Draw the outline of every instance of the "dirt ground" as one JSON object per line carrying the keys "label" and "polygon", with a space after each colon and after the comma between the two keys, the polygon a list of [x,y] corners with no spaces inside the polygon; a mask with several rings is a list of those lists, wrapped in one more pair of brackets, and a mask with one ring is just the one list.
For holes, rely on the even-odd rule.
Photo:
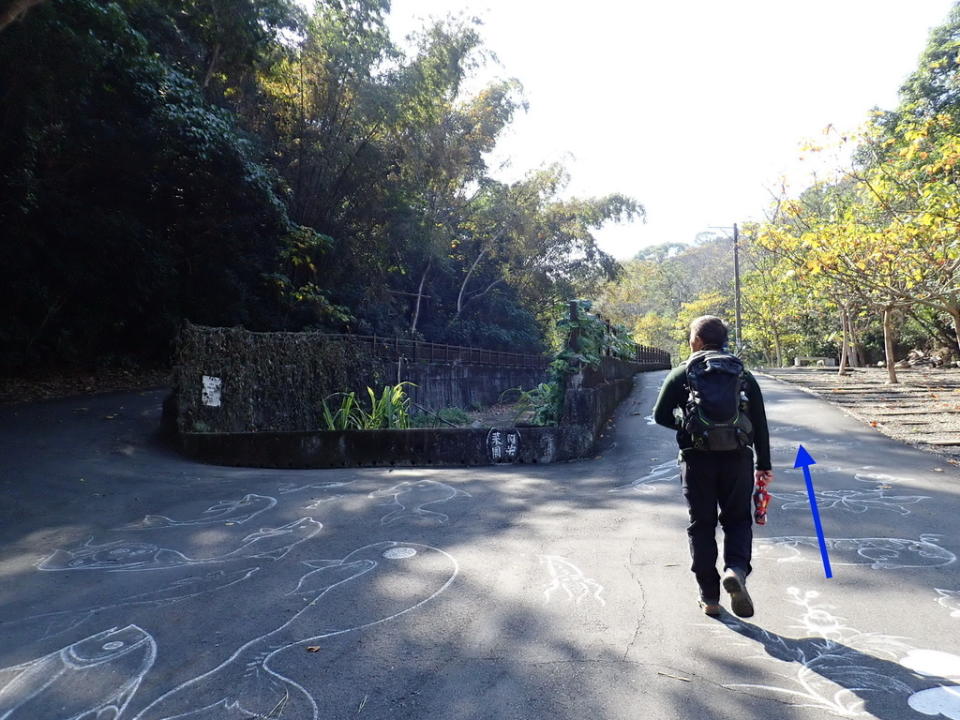
{"label": "dirt ground", "polygon": [[897,370],[899,385],[887,385],[887,370],[876,368],[851,368],[847,375],[839,376],[836,369],[818,368],[787,368],[783,369],[764,369],[759,373],[796,385],[841,408],[851,415],[888,436],[918,448],[936,453],[954,465],[960,465],[960,369],[917,368]]}

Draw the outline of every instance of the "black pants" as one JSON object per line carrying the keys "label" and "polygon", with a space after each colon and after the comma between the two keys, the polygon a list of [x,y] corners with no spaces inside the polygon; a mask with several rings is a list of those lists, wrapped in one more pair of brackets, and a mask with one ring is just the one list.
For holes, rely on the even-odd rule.
{"label": "black pants", "polygon": [[683,494],[688,506],[690,522],[687,531],[694,572],[703,598],[717,601],[720,596],[720,577],[716,566],[718,555],[716,528],[718,519],[723,529],[724,568],[738,568],[746,574],[751,573],[752,531],[753,454],[750,448],[727,452],[683,451],[680,465]]}

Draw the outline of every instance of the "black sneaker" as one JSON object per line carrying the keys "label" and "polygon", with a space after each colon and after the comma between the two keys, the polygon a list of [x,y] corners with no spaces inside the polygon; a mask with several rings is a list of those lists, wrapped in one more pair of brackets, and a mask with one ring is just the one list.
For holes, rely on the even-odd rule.
{"label": "black sneaker", "polygon": [[743,572],[736,568],[728,568],[724,573],[722,577],[722,587],[731,595],[731,607],[734,613],[739,617],[751,617],[754,613],[754,607],[750,596],[746,588],[745,576]]}

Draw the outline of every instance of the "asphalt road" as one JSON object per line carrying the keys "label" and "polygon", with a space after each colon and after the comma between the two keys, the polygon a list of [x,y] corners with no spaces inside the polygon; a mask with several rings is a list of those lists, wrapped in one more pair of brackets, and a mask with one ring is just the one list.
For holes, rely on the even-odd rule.
{"label": "asphalt road", "polygon": [[[758,611],[748,623],[727,614],[715,621],[700,614],[689,564],[673,437],[647,419],[663,373],[638,376],[634,394],[621,407],[598,458],[571,464],[458,469],[280,471],[207,467],[183,459],[156,440],[161,392],[96,397],[0,408],[0,719],[5,720],[203,720],[351,718],[658,718],[702,718],[960,717],[960,536],[960,476],[936,457],[901,446],[794,388],[764,381],[776,469],[769,523],[756,529],[754,573],[749,583]],[[834,577],[826,580],[800,471],[791,469],[799,442],[817,459],[813,470]]]}

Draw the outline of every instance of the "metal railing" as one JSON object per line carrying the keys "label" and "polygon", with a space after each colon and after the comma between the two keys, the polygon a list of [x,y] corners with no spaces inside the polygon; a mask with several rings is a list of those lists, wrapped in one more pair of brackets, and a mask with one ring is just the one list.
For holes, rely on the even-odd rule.
{"label": "metal railing", "polygon": [[532,353],[518,353],[444,344],[439,344],[405,338],[346,334],[324,334],[325,338],[352,344],[368,350],[373,357],[394,361],[402,359],[406,362],[434,362],[474,364],[534,368],[545,368],[549,361],[545,356]]}
{"label": "metal railing", "polygon": [[[549,358],[535,353],[519,353],[437,343],[395,337],[346,334],[324,334],[324,338],[352,344],[368,351],[373,357],[390,361],[421,362],[434,362],[508,366],[543,369],[549,362]],[[660,349],[641,345],[634,345],[634,361],[646,366],[671,366],[670,354]]]}
{"label": "metal railing", "polygon": [[652,365],[663,366],[668,369],[671,365],[671,357],[669,353],[661,349],[640,345],[635,345],[636,361],[645,365]]}

